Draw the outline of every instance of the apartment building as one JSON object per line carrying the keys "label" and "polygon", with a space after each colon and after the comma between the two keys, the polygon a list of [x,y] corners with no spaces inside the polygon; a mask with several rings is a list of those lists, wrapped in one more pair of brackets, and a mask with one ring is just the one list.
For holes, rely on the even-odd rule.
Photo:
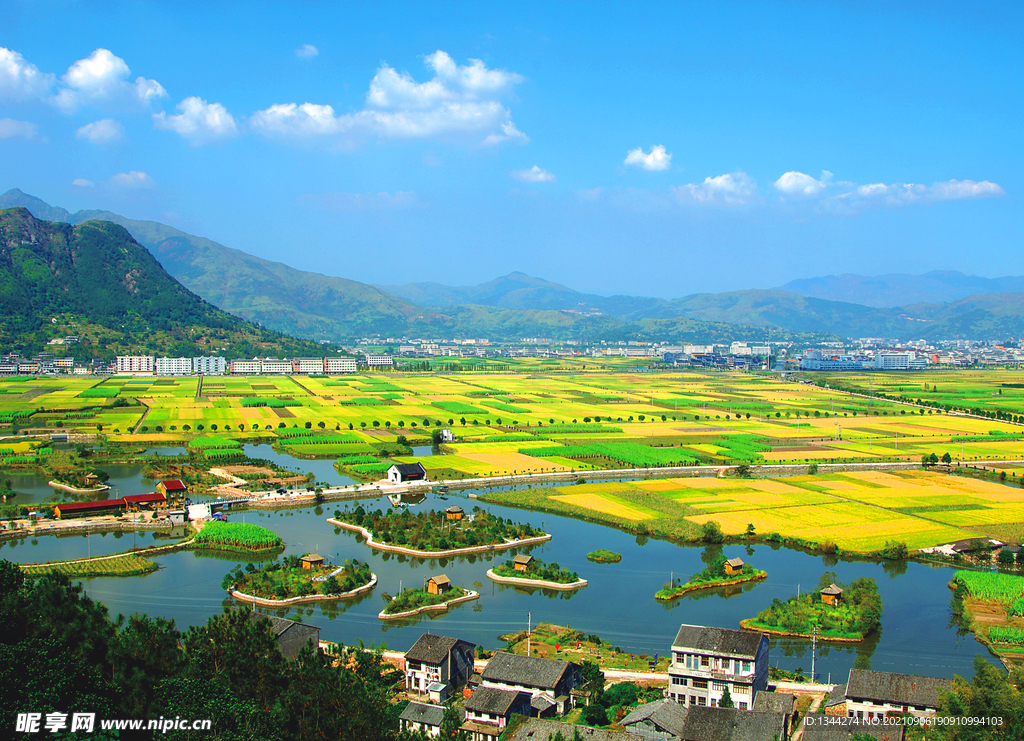
{"label": "apartment building", "polygon": [[669,667],[670,682],[667,696],[686,706],[717,707],[727,687],[737,709],[752,709],[757,693],[766,689],[768,681],[768,640],[766,636],[753,632],[683,624],[672,644],[672,662]]}
{"label": "apartment building", "polygon": [[153,374],[155,370],[155,356],[116,356],[116,373],[128,373]]}
{"label": "apartment building", "polygon": [[241,359],[230,360],[229,368],[232,375],[260,375],[261,371],[261,361],[258,359],[245,360]]}
{"label": "apartment building", "polygon": [[287,359],[265,358],[261,362],[261,374],[266,375],[290,375],[293,371],[292,361]]}
{"label": "apartment building", "polygon": [[224,375],[227,370],[227,363],[223,357],[215,356],[203,356],[192,358],[192,373],[199,375]]}
{"label": "apartment building", "polygon": [[301,357],[292,359],[292,372],[296,374],[307,375],[319,375],[325,372],[324,358]]}
{"label": "apartment building", "polygon": [[391,367],[393,364],[392,356],[387,355],[365,354],[365,362],[368,367]]}
{"label": "apartment building", "polygon": [[176,376],[189,375],[192,373],[193,363],[192,358],[184,357],[172,358],[164,357],[155,359],[155,371],[158,376]]}
{"label": "apartment building", "polygon": [[345,357],[328,357],[324,359],[325,372],[329,375],[356,373],[358,369],[357,359]]}

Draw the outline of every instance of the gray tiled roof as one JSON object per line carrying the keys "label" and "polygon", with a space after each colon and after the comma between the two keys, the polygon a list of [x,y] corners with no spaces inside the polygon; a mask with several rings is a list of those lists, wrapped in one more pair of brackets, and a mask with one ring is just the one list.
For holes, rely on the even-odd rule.
{"label": "gray tiled roof", "polygon": [[934,708],[938,706],[939,696],[941,692],[952,688],[952,680],[945,679],[866,670],[851,669],[845,696],[850,700],[868,700],[902,705],[921,706]]}
{"label": "gray tiled roof", "polygon": [[421,463],[396,463],[392,465],[403,475],[412,474],[418,474],[422,475],[425,474],[425,470]]}
{"label": "gray tiled roof", "polygon": [[679,735],[682,741],[767,741],[776,737],[783,738],[784,730],[784,718],[782,714],[760,712],[730,708],[691,706],[688,710],[683,732]]}
{"label": "gray tiled roof", "polygon": [[762,638],[762,634],[754,632],[713,627],[697,626],[682,624],[672,645],[675,648],[688,648],[703,652],[744,656],[751,659],[755,658]]}
{"label": "gray tiled roof", "polygon": [[507,715],[516,702],[520,695],[528,696],[524,693],[487,687],[480,687],[474,691],[472,695],[465,703],[466,710],[470,711],[494,714],[503,716]]}
{"label": "gray tiled roof", "polygon": [[484,681],[548,689],[554,689],[570,666],[570,662],[566,662],[516,655],[505,652],[498,652],[490,660],[482,675]]}
{"label": "gray tiled roof", "polygon": [[416,702],[410,702],[400,716],[401,720],[419,723],[432,726],[439,727],[443,719],[444,711],[444,707],[436,705]]}
{"label": "gray tiled roof", "polygon": [[846,699],[846,684],[835,685],[835,687],[829,695],[829,700],[825,703],[825,707],[830,707],[845,703]]}
{"label": "gray tiled roof", "polygon": [[778,692],[761,691],[757,693],[752,709],[756,711],[792,714],[794,710],[796,698],[794,694]]}
{"label": "gray tiled roof", "polygon": [[802,741],[849,741],[854,734],[865,734],[880,741],[904,741],[904,727],[900,725],[879,725],[869,722],[862,723],[855,718],[841,718],[843,725],[834,722],[826,725],[817,723],[827,718],[837,720],[836,716],[827,716],[820,714],[807,715],[804,724]]}
{"label": "gray tiled roof", "polygon": [[268,614],[254,612],[250,612],[251,617],[256,620],[263,618],[268,619],[271,625],[271,630],[275,636],[279,636],[290,628],[296,625],[300,625],[311,628],[315,626],[306,626],[305,624]]}
{"label": "gray tiled roof", "polygon": [[686,708],[675,701],[670,699],[665,699],[641,705],[635,709],[619,722],[619,725],[627,728],[632,724],[645,720],[649,720],[662,730],[677,736],[681,734],[683,730],[687,714]]}
{"label": "gray tiled roof", "polygon": [[506,736],[506,741],[550,741],[559,731],[564,739],[572,739],[577,731],[583,741],[636,741],[641,740],[645,737],[628,732],[616,731],[574,725],[558,721],[531,718]]}
{"label": "gray tiled roof", "polygon": [[437,665],[443,662],[451,650],[461,643],[471,648],[475,645],[455,638],[424,633],[406,653],[405,657],[407,661],[417,661]]}

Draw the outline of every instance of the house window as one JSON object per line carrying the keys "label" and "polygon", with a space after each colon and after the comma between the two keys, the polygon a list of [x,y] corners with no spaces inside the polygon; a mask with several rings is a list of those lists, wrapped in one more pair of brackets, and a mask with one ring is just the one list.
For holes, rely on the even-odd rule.
{"label": "house window", "polygon": [[672,685],[687,686],[687,679],[684,677],[674,676],[670,679],[672,679]]}
{"label": "house window", "polygon": [[745,702],[740,701],[738,705],[739,705],[739,709],[741,709],[745,710],[748,708],[748,704]]}
{"label": "house window", "polygon": [[718,707],[718,701],[716,698],[712,698],[710,702],[711,707]]}
{"label": "house window", "polygon": [[698,706],[706,706],[707,702],[707,698],[703,697],[699,697],[697,698],[698,702]]}
{"label": "house window", "polygon": [[751,666],[752,662],[748,661],[744,661],[743,663],[742,661],[742,670],[745,672],[750,672],[751,670]]}
{"label": "house window", "polygon": [[728,686],[725,682],[713,681],[712,684],[712,690],[719,692],[724,692]]}
{"label": "house window", "polygon": [[690,696],[689,701],[690,705],[692,705],[697,704],[698,698],[695,696]]}
{"label": "house window", "polygon": [[700,656],[700,668],[710,667],[710,661],[709,657],[705,656]]}
{"label": "house window", "polygon": [[693,679],[693,688],[705,689],[709,686],[707,680],[703,680]]}
{"label": "house window", "polygon": [[746,685],[741,685],[737,684],[732,687],[732,693],[738,695],[750,695],[750,687]]}

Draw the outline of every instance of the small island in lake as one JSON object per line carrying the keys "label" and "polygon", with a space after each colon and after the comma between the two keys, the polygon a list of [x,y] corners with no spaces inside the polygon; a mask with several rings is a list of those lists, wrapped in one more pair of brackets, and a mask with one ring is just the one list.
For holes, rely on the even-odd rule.
{"label": "small island in lake", "polygon": [[452,583],[445,574],[427,577],[423,587],[405,589],[393,597],[386,593],[381,595],[387,605],[378,617],[383,620],[409,617],[422,612],[447,610],[453,604],[478,598],[480,594],[465,589]]}
{"label": "small island in lake", "polygon": [[754,619],[742,620],[742,628],[778,635],[812,638],[816,627],[818,640],[859,642],[879,627],[883,606],[875,580],[862,576],[847,586],[838,583],[835,573],[827,572],[820,579],[817,590],[795,596],[784,602],[777,599]]}
{"label": "small island in lake", "polygon": [[766,572],[758,570],[738,558],[726,559],[724,555],[719,554],[710,561],[706,568],[690,577],[689,581],[683,582],[679,579],[674,579],[672,583],[667,583],[654,595],[657,600],[669,601],[695,590],[715,588],[765,579]]}
{"label": "small island in lake", "polygon": [[189,547],[200,549],[208,549],[249,553],[260,553],[283,549],[284,544],[281,538],[272,531],[259,525],[242,523],[232,523],[220,521],[212,521],[206,523],[193,539]]}
{"label": "small island in lake", "polygon": [[370,583],[373,575],[368,564],[354,560],[346,560],[340,567],[331,566],[320,554],[308,554],[300,558],[294,555],[287,556],[281,561],[276,560],[259,566],[249,562],[244,571],[240,566],[225,576],[222,585],[226,590],[261,599],[280,601],[301,597],[321,596],[328,599],[354,591]]}
{"label": "small island in lake", "polygon": [[577,573],[561,567],[555,562],[547,564],[529,555],[518,555],[514,558],[497,565],[487,572],[487,576],[497,582],[508,581],[514,583],[535,582],[538,587],[564,588],[576,589],[587,586],[587,582],[580,579]]}
{"label": "small island in lake", "polygon": [[517,523],[492,514],[476,506],[468,516],[459,506],[451,506],[443,510],[423,510],[413,513],[407,509],[367,512],[361,505],[352,510],[335,510],[335,524],[343,523],[368,531],[375,543],[384,546],[397,546],[414,550],[432,552],[507,544],[514,541],[546,536],[543,532],[529,524]]}
{"label": "small island in lake", "polygon": [[597,563],[617,563],[621,561],[621,554],[620,554],[603,549],[600,549],[587,554],[587,560]]}

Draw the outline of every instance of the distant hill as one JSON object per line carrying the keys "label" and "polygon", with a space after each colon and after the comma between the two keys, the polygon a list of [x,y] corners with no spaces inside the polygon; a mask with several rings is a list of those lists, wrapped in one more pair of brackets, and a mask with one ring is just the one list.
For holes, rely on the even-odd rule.
{"label": "distant hill", "polygon": [[[68,212],[15,189],[0,196],[0,204],[15,205],[78,225],[92,218],[122,225],[184,286],[221,309],[277,331],[308,338],[336,340],[379,335],[397,337],[484,337],[501,340],[535,337],[619,340],[713,341],[766,338],[808,341],[819,338],[876,336],[906,339],[1004,339],[1024,335],[1024,292],[1023,278],[984,279],[951,272],[935,272],[920,276],[833,276],[791,282],[785,289],[739,291],[715,294],[695,294],[668,301],[658,298],[586,294],[554,282],[516,272],[479,285],[454,287],[432,282],[375,287],[352,280],[294,269],[156,222],[129,219],[107,211]],[[999,288],[999,293],[969,293],[970,287]],[[934,296],[948,294],[957,298],[936,300]]]}
{"label": "distant hill", "polygon": [[608,297],[578,292],[563,285],[517,272],[474,286],[453,287],[431,282],[406,284],[398,286],[377,286],[383,291],[418,305],[428,307],[443,307],[461,304],[476,304],[511,309],[542,309],[604,314],[621,319],[648,312],[665,303],[662,299],[625,296]]}
{"label": "distant hill", "polygon": [[36,219],[26,208],[0,209],[0,343],[4,347],[38,352],[51,337],[77,333],[84,341],[66,349],[84,357],[106,357],[114,352],[178,352],[193,354],[214,352],[234,356],[272,351],[307,354],[319,347],[312,342],[295,340],[256,326],[212,306],[174,280],[145,248],[137,243],[125,229],[108,221],[87,221],[76,226]]}
{"label": "distant hill", "polygon": [[1016,276],[993,278],[966,275],[957,271],[933,271],[921,275],[895,274],[872,276],[849,274],[794,280],[782,286],[782,290],[815,298],[861,304],[872,307],[891,308],[921,303],[947,303],[975,295],[993,293],[1024,292],[1024,277]]}

